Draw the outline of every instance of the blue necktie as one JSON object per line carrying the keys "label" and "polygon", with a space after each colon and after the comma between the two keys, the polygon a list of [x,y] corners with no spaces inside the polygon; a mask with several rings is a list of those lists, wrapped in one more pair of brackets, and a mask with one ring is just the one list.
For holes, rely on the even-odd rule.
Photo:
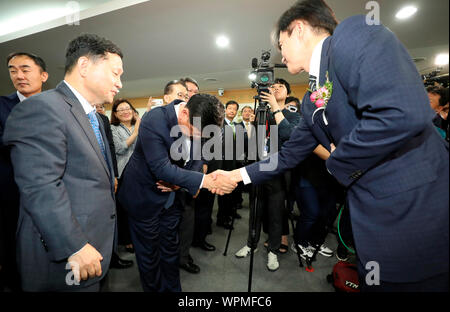
{"label": "blue necktie", "polygon": [[105,153],[105,148],[101,135],[99,127],[99,123],[97,118],[95,114],[95,111],[91,111],[88,115],[91,125],[93,129],[102,153],[105,160],[106,161],[107,161],[106,152]]}

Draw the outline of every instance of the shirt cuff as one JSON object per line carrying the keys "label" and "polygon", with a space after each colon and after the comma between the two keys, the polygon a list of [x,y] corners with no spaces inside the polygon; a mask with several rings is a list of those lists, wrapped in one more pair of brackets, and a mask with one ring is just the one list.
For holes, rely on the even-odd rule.
{"label": "shirt cuff", "polygon": [[244,185],[250,184],[252,183],[250,178],[245,167],[241,167],[243,168],[240,168],[240,172]]}
{"label": "shirt cuff", "polygon": [[202,179],[199,189],[202,189],[205,176],[205,175],[204,173]]}

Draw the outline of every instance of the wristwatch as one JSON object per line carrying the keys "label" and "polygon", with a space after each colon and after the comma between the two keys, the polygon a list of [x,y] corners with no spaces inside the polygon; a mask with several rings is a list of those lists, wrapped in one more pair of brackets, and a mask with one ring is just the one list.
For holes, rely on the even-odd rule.
{"label": "wristwatch", "polygon": [[281,110],[279,109],[275,111],[274,110],[273,115],[274,115],[278,113],[281,113]]}

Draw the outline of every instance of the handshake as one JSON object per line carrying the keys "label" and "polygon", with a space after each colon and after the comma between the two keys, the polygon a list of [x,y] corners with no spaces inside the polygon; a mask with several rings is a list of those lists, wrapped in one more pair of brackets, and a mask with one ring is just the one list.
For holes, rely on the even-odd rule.
{"label": "handshake", "polygon": [[[228,194],[232,192],[237,186],[238,181],[239,183],[242,179],[239,168],[235,170],[229,171],[217,170],[209,174],[205,175],[203,182],[203,188],[208,189],[211,193],[221,195]],[[158,181],[157,184],[158,189],[163,192],[171,192],[176,191],[181,187],[162,181]],[[198,193],[197,194],[195,197],[197,197]]]}
{"label": "handshake", "polygon": [[211,193],[221,195],[228,194],[232,192],[237,186],[238,182],[242,181],[239,168],[235,170],[229,171],[217,170],[209,174],[205,175],[203,183],[203,188],[208,189]]}

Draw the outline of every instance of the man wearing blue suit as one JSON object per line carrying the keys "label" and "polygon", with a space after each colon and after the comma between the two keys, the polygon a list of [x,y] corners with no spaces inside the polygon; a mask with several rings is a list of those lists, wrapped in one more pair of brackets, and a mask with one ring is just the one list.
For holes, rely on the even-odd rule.
{"label": "man wearing blue suit", "polygon": [[282,15],[277,26],[279,48],[290,73],[310,72],[310,91],[327,86],[320,94],[307,92],[301,106],[303,119],[280,151],[264,162],[278,163],[275,170],[265,171],[261,162],[233,171],[230,176],[236,181],[260,184],[297,165],[320,144],[329,149],[331,155],[326,162],[327,169],[346,189],[357,253],[361,286],[363,291],[448,291],[449,247],[449,168],[448,145],[433,128],[432,120],[433,116],[422,81],[407,51],[394,34],[382,25],[367,25],[365,16],[350,17],[337,25],[333,12],[322,0],[307,0],[298,2]]}
{"label": "man wearing blue suit", "polygon": [[10,146],[15,180],[20,190],[20,210],[17,233],[18,265],[24,291],[99,291],[99,280],[104,277],[108,269],[114,245],[116,229],[114,189],[114,176],[111,156],[103,126],[95,112],[95,103],[111,103],[114,97],[122,86],[120,78],[122,71],[122,54],[119,48],[111,42],[95,35],[86,34],[73,39],[67,48],[64,80],[56,88],[31,97],[16,106],[8,118],[3,136],[4,144]]}
{"label": "man wearing blue suit", "polygon": [[8,96],[0,96],[0,204],[0,292],[5,285],[11,290],[16,291],[20,290],[20,279],[16,270],[15,241],[16,228],[19,212],[19,191],[13,177],[13,169],[10,157],[10,151],[3,143],[3,133],[7,118],[14,107],[20,102],[33,95],[41,93],[43,84],[48,80],[48,74],[46,71],[46,65],[43,59],[33,54],[25,52],[14,52],[9,55],[6,60],[11,80],[16,91]]}
{"label": "man wearing blue suit", "polygon": [[[202,187],[221,194],[230,193],[237,185],[226,177],[216,181],[209,175],[205,175],[198,170],[203,165],[198,148],[202,129],[209,125],[216,125],[217,141],[220,145],[220,130],[224,117],[224,108],[218,99],[208,94],[195,94],[187,103],[177,100],[165,106],[155,108],[143,116],[135,149],[125,169],[118,198],[128,212],[131,235],[144,291],[171,292],[181,291],[179,272],[179,245],[178,228],[186,196],[196,196]],[[168,187],[172,192],[166,193]]]}

